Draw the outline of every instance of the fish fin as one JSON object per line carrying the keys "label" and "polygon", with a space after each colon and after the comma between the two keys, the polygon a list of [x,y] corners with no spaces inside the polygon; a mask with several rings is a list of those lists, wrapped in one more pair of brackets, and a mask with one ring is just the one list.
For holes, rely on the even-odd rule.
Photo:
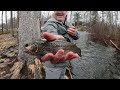
{"label": "fish fin", "polygon": [[43,41],[48,41],[45,39],[40,39]]}
{"label": "fish fin", "polygon": [[78,47],[79,51],[79,56],[82,57],[81,52],[81,48]]}

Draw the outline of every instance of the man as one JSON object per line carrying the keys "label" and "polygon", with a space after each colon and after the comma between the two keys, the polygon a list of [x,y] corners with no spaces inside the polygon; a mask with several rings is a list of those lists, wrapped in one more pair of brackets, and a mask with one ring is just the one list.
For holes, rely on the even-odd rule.
{"label": "man", "polygon": [[[69,42],[74,43],[74,40],[77,40],[79,37],[78,33],[74,26],[67,26],[65,22],[66,22],[67,15],[67,11],[54,11],[53,15],[52,16],[45,24],[42,29],[43,35],[43,37],[47,39],[48,40],[54,40],[60,38],[64,38]],[[61,49],[59,50],[58,51],[54,56],[52,53],[49,53],[42,57],[42,60],[45,61],[46,61],[45,64],[46,79],[64,79],[64,75],[65,75],[66,68],[69,64],[70,61],[67,61],[71,59],[71,60],[78,57],[78,54],[77,54],[73,52],[68,52],[65,56],[64,54],[64,50]],[[50,59],[52,59],[56,60],[56,64],[55,62],[54,64],[50,62]],[[62,59],[64,59],[65,62],[63,63],[58,62]]]}

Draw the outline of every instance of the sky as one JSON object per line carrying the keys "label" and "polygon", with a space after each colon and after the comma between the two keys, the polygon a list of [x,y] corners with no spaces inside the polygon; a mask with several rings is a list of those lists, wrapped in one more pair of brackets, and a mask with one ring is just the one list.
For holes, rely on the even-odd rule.
{"label": "sky", "polygon": [[[53,13],[53,11],[42,11],[42,13],[46,17],[48,16],[48,12],[51,15]],[[5,18],[5,11],[3,11],[3,23],[5,23],[6,22],[6,18]],[[7,11],[7,19],[10,19],[10,11]],[[17,11],[13,11],[14,12],[13,17],[17,17]],[[1,20],[1,14],[2,14],[2,11],[0,11],[0,24],[2,20]],[[49,12],[50,12],[50,13]]]}
{"label": "sky", "polygon": [[[3,23],[7,22],[6,21],[5,15],[5,11],[3,11]],[[10,19],[10,11],[7,11],[7,19]],[[18,11],[14,11],[13,18],[14,16],[17,17],[17,13],[16,12]],[[0,11],[0,24],[2,20],[1,19],[2,14],[1,16],[2,12],[2,11]]]}
{"label": "sky", "polygon": [[[46,17],[48,16],[48,12],[50,17],[54,11],[42,11],[42,14]],[[4,24],[6,21],[5,15],[5,11],[3,11],[3,20]],[[7,18],[10,19],[10,11],[8,11],[7,14]],[[14,11],[14,13],[13,17],[17,17],[17,11]],[[1,21],[1,17],[2,11],[0,11],[0,24],[2,20]],[[68,18],[69,20],[69,17]]]}
{"label": "sky", "polygon": [[[49,15],[52,15],[53,11],[42,11],[42,16],[43,14],[46,18],[48,15],[49,12]],[[3,11],[3,21],[5,24],[6,19],[5,21],[5,11]],[[10,11],[7,11],[7,18],[10,19]],[[17,17],[17,11],[14,11],[13,17]],[[70,13],[68,13],[68,16],[67,21],[70,22]],[[0,24],[1,22],[1,15],[2,11],[0,11]],[[119,12],[119,17],[118,22],[120,22],[120,14]],[[85,13],[85,11],[81,11],[81,14],[83,14]],[[101,15],[101,13],[100,15],[101,11],[99,11],[100,17]],[[72,20],[73,23],[73,15],[71,20]],[[82,15],[82,16],[83,16],[84,15]],[[89,20],[89,17],[88,18]],[[82,21],[82,18],[81,19]],[[85,18],[84,17],[84,19],[85,19]]]}

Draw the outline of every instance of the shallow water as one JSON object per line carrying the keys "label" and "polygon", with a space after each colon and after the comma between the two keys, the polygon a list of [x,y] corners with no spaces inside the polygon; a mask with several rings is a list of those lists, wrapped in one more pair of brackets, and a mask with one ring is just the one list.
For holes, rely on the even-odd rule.
{"label": "shallow water", "polygon": [[111,46],[107,47],[106,47],[102,45],[92,42],[89,37],[89,33],[85,32],[79,32],[80,36],[80,39],[76,41],[77,46],[81,48],[82,52],[82,57],[78,60],[74,60],[72,61],[74,66],[73,71],[73,73],[76,74],[72,77],[75,79],[119,79],[120,77],[120,55],[117,54],[115,48],[109,47]]}

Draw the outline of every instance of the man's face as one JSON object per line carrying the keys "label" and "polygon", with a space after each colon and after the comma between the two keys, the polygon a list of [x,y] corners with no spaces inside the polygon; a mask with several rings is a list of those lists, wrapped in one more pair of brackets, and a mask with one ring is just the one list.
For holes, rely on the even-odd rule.
{"label": "man's face", "polygon": [[53,15],[55,18],[56,19],[59,21],[63,21],[62,22],[65,20],[67,13],[67,11],[54,11],[54,14]]}

